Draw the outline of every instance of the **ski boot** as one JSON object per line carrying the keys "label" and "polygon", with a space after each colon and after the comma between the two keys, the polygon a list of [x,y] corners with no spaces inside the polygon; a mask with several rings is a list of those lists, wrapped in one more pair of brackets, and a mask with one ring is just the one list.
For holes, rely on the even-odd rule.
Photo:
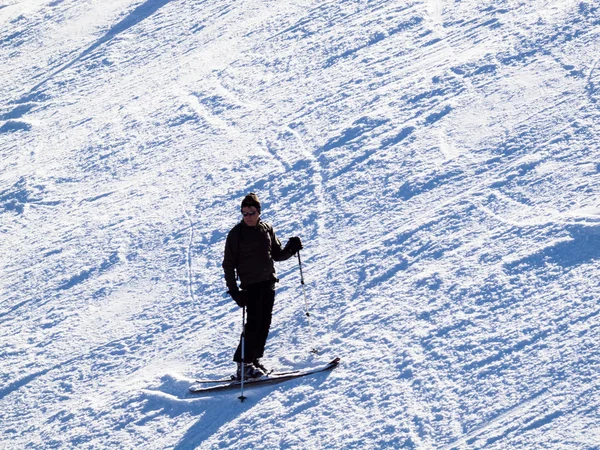
{"label": "ski boot", "polygon": [[254,359],[252,363],[254,367],[260,370],[265,374],[268,374],[272,372],[272,371],[266,368],[262,363],[261,359],[259,358],[255,359]]}
{"label": "ski boot", "polygon": [[245,380],[253,379],[257,379],[262,377],[267,374],[259,368],[255,367],[252,363],[237,363],[237,368],[236,377],[237,381],[242,379],[242,372]]}

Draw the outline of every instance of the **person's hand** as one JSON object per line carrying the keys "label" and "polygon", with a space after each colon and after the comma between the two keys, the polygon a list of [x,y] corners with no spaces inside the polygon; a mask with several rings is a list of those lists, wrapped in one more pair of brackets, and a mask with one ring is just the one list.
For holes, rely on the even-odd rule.
{"label": "person's hand", "polygon": [[238,290],[234,291],[228,291],[228,292],[233,299],[240,308],[242,308],[246,306],[247,302],[246,292],[242,290]]}
{"label": "person's hand", "polygon": [[295,236],[297,237],[290,237],[288,241],[285,248],[287,250],[293,255],[295,255],[299,250],[303,249],[303,246],[301,241],[299,237]]}

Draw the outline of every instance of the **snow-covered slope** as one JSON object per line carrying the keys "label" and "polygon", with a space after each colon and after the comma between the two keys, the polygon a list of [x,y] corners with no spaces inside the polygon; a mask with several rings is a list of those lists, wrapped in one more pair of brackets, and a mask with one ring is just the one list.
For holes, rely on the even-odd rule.
{"label": "snow-covered slope", "polygon": [[[596,1],[364,1],[0,0],[0,263],[0,447],[12,448],[237,448],[592,449],[600,446],[600,148],[600,7]],[[226,375],[241,326],[241,313],[226,295],[220,266],[225,235],[238,219],[241,197],[254,190],[264,202],[264,219],[273,224],[281,238],[301,235],[311,327],[307,325],[297,260],[278,263],[280,282],[267,362],[279,368],[304,367],[339,356],[343,363],[331,373],[250,391],[244,404],[232,393],[194,399],[185,392],[192,378]]]}

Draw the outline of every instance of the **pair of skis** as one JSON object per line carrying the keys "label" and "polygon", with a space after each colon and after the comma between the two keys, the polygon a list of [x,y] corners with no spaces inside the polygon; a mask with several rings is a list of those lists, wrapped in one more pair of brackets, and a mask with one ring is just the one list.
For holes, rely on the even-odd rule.
{"label": "pair of skis", "polygon": [[[339,364],[341,358],[336,358],[327,364],[308,369],[304,369],[286,372],[272,373],[266,376],[256,379],[249,379],[244,381],[244,387],[247,388],[270,384],[274,384],[314,374],[331,370]],[[228,390],[241,387],[241,381],[229,379],[222,379],[220,380],[196,380],[193,385],[189,388],[190,393],[195,394],[201,394]]]}

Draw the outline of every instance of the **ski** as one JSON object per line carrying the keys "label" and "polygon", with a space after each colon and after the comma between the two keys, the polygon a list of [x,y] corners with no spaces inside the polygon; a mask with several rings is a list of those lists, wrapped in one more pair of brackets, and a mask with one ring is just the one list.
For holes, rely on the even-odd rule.
{"label": "ski", "polygon": [[195,385],[196,384],[201,384],[220,383],[225,383],[233,381],[235,381],[235,377],[236,376],[232,375],[227,378],[217,379],[200,379],[194,380]]}
{"label": "ski", "polygon": [[[226,378],[216,379],[198,379],[194,380],[194,384],[201,384],[222,383],[226,383],[236,381],[236,377],[234,375],[230,375],[230,376]],[[278,376],[289,375],[297,373],[302,371],[304,369],[298,369],[280,372],[275,372],[272,368],[267,374],[268,376],[273,377]]]}
{"label": "ski", "polygon": [[[236,381],[236,377],[233,375],[228,376],[230,377],[219,379],[200,379],[194,380],[194,384],[198,384],[225,383]],[[273,375],[278,375],[287,374],[287,372],[285,373],[274,373],[273,370],[272,370],[267,373],[268,376]]]}
{"label": "ski", "polygon": [[[340,358],[336,358],[325,365],[310,369],[305,369],[277,374],[273,374],[269,376],[256,379],[245,380],[243,385],[247,388],[268,384],[273,384],[326,371],[331,370],[339,364]],[[237,388],[241,386],[241,381],[237,381],[225,380],[225,383],[207,387],[194,385],[190,386],[189,391],[194,394],[198,394],[221,391]],[[217,380],[204,380],[203,382],[213,383]]]}

